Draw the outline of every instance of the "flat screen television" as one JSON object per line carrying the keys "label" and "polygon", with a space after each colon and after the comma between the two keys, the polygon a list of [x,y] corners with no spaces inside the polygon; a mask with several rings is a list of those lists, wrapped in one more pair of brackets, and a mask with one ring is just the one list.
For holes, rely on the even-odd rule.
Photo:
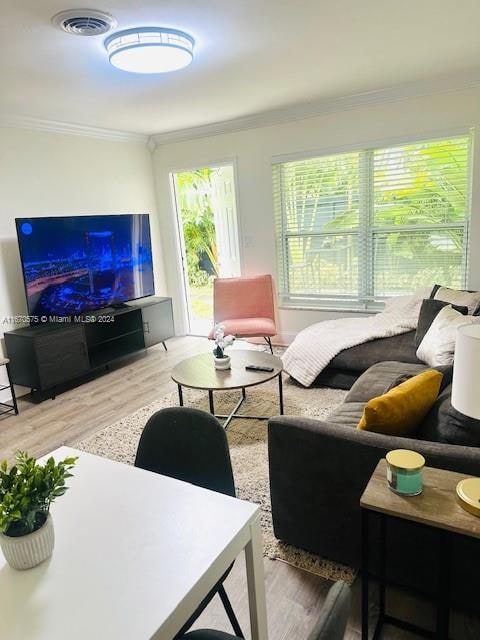
{"label": "flat screen television", "polygon": [[45,321],[52,316],[71,316],[115,305],[154,294],[154,284],[149,215],[144,214],[90,215],[60,217],[16,218],[16,225],[29,315]]}

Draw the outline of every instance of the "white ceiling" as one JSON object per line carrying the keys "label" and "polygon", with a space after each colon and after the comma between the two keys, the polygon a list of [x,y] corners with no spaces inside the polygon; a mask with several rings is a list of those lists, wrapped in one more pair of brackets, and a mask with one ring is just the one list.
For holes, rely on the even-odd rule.
{"label": "white ceiling", "polygon": [[125,73],[110,66],[103,48],[103,37],[81,37],[65,34],[51,25],[50,18],[59,11],[82,6],[84,0],[0,0],[0,114],[32,117],[149,134],[165,132],[243,117],[271,110],[419,81],[480,70],[480,1],[473,0],[279,0],[85,0],[87,6],[112,13],[118,21],[118,29],[141,25],[167,26],[188,31],[197,40],[195,60],[188,68],[171,74],[148,76]]}

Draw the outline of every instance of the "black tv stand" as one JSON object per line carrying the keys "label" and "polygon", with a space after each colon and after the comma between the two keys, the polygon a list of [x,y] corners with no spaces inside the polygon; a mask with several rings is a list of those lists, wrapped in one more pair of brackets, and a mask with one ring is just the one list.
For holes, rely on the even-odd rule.
{"label": "black tv stand", "polygon": [[[128,308],[128,304],[124,303],[117,303],[110,305],[109,309],[110,308],[115,309],[121,309]],[[105,309],[101,310],[101,311],[105,312]]]}
{"label": "black tv stand", "polygon": [[163,344],[166,351],[165,340],[174,335],[172,304],[171,298],[150,297],[134,302],[89,313],[79,319],[71,318],[64,322],[28,326],[5,333],[5,344],[10,363],[13,384],[29,387],[33,391],[45,392],[54,397],[60,385],[77,380],[80,384],[82,376],[100,369],[108,369],[110,364],[157,344]]}

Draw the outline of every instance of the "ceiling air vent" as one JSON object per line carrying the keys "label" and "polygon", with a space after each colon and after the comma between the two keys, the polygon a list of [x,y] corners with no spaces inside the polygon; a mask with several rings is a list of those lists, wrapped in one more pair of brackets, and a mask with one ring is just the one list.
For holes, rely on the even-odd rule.
{"label": "ceiling air vent", "polygon": [[95,10],[87,9],[79,9],[75,10],[69,10],[58,13],[52,19],[53,24],[70,34],[82,36],[98,36],[106,33],[116,26],[116,21],[110,14]]}

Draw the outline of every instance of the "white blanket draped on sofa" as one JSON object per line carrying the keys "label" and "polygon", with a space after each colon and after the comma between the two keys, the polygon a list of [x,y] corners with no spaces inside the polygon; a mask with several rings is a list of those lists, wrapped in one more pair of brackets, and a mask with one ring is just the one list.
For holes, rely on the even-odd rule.
{"label": "white blanket draped on sofa", "polygon": [[299,333],[282,357],[285,371],[304,386],[310,386],[321,372],[339,352],[346,349],[376,339],[389,337],[411,331],[417,327],[418,317],[422,301],[430,295],[430,290],[421,289],[411,296],[405,296],[389,299],[385,306],[385,310],[373,316],[357,318],[347,318],[323,321],[310,326]]}

